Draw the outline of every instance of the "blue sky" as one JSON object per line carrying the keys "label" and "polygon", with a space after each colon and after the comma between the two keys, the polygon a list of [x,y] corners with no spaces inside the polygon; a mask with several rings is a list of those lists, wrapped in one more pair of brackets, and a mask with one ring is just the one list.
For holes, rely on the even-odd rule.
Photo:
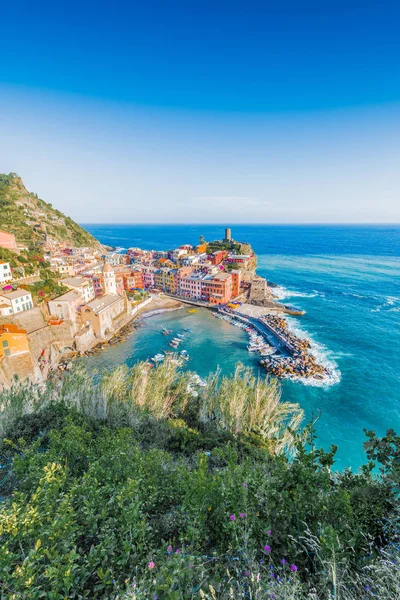
{"label": "blue sky", "polygon": [[41,2],[15,1],[2,8],[2,30],[0,38],[0,171],[17,171],[30,189],[81,222],[400,222],[400,35],[400,4],[373,2],[175,2]]}

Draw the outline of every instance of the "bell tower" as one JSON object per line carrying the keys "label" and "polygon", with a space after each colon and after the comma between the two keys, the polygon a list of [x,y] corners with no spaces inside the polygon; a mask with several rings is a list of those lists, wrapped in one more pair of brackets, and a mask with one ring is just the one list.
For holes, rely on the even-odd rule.
{"label": "bell tower", "polygon": [[106,294],[117,295],[116,282],[115,273],[111,266],[107,263],[105,263],[102,271],[103,277],[103,283],[104,293]]}

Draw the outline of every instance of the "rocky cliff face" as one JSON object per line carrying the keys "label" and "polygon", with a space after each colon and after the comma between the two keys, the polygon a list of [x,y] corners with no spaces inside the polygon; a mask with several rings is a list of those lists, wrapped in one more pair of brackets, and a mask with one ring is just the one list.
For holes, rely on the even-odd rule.
{"label": "rocky cliff face", "polygon": [[90,234],[71,219],[34,194],[26,189],[21,178],[13,172],[7,175],[0,173],[0,230],[14,234],[18,242],[22,244],[39,246],[43,244],[46,238],[76,246],[101,247],[100,243]]}

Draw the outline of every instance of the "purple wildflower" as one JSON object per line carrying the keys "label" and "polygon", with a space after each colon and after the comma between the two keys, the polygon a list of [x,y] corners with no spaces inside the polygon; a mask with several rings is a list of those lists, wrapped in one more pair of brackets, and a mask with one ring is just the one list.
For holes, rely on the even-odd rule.
{"label": "purple wildflower", "polygon": [[267,530],[267,535],[270,536],[272,535],[272,531],[271,530]]}
{"label": "purple wildflower", "polygon": [[170,544],[167,548],[167,552],[169,553],[173,552],[173,549],[171,545]]}
{"label": "purple wildflower", "polygon": [[175,552],[175,554],[180,554],[181,552],[180,548],[179,550],[178,548]]}
{"label": "purple wildflower", "polygon": [[283,557],[280,561],[281,564],[284,565],[287,563],[286,559],[284,558]]}
{"label": "purple wildflower", "polygon": [[264,548],[264,552],[268,554],[271,552],[271,547],[269,545],[265,545]]}
{"label": "purple wildflower", "polygon": [[244,514],[246,513],[240,513],[239,515],[241,519],[244,519],[246,515]]}
{"label": "purple wildflower", "polygon": [[155,563],[152,561],[150,561],[147,566],[148,566],[149,569],[151,569],[155,568]]}
{"label": "purple wildflower", "polygon": [[248,577],[249,575],[249,571],[245,571],[244,574],[244,576]]}
{"label": "purple wildflower", "polygon": [[246,488],[248,487],[248,484],[247,483],[243,483],[243,487]]}
{"label": "purple wildflower", "polygon": [[233,522],[234,522],[236,518],[234,514],[233,514],[231,515],[230,515],[229,519]]}
{"label": "purple wildflower", "polygon": [[298,567],[294,564],[293,563],[290,567],[290,568],[292,572],[296,572],[298,571]]}
{"label": "purple wildflower", "polygon": [[368,585],[366,585],[365,588],[368,593],[370,590],[370,586]]}

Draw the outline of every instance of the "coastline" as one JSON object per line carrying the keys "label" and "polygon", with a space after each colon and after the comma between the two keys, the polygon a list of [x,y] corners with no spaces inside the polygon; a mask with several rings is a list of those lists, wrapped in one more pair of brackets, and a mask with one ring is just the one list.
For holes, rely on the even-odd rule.
{"label": "coastline", "polygon": [[170,312],[182,309],[184,304],[164,297],[151,295],[151,302],[140,308],[123,324],[107,339],[99,340],[84,352],[80,354],[76,353],[64,354],[61,358],[58,363],[54,364],[51,370],[68,370],[72,367],[68,366],[75,360],[87,356],[93,356],[100,353],[107,348],[123,342],[127,340],[137,327],[141,318],[148,318],[164,312]]}

